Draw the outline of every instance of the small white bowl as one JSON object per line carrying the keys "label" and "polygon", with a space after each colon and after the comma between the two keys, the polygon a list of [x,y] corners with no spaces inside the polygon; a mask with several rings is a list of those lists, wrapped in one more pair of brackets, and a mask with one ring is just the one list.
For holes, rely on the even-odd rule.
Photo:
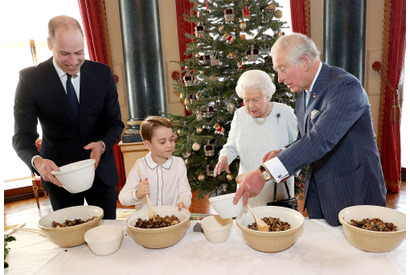
{"label": "small white bowl", "polygon": [[94,180],[95,174],[95,170],[94,166],[95,162],[95,159],[86,159],[69,164],[59,167],[60,171],[52,171],[51,173],[61,182],[63,186],[68,192],[73,193],[77,193],[85,191],[91,188]]}
{"label": "small white bowl", "polygon": [[[339,213],[339,220],[343,227],[344,233],[346,238],[352,246],[367,252],[388,252],[393,250],[398,247],[406,236],[406,215],[398,210],[380,206],[366,205],[357,205],[342,209]],[[394,223],[397,227],[397,231],[386,232],[372,231],[357,227],[350,224],[351,220],[362,220],[366,218],[378,218],[385,222],[389,222]]]}
{"label": "small white bowl", "polygon": [[124,236],[122,227],[118,225],[114,224],[108,224],[106,225],[101,225],[93,228],[89,230],[85,233],[84,238],[88,245],[91,251],[96,255],[102,256],[109,255],[117,251],[120,247]]}
{"label": "small white bowl", "polygon": [[243,212],[244,208],[243,203],[243,195],[235,206],[233,203],[233,199],[235,195],[235,193],[229,193],[231,194],[220,195],[222,196],[217,196],[209,198],[209,202],[210,202],[212,206],[219,215],[221,218],[225,219],[240,216]]}
{"label": "small white bowl", "polygon": [[230,218],[226,219],[222,219],[219,215],[214,215],[206,217],[205,218],[201,220],[201,227],[203,231],[205,236],[211,243],[218,244],[225,242],[228,238],[230,234],[233,222],[234,221]]}

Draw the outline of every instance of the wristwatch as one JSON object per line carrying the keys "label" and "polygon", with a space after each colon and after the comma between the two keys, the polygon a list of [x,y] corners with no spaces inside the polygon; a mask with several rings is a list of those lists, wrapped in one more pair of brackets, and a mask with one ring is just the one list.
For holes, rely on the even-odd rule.
{"label": "wristwatch", "polygon": [[260,170],[262,174],[261,173],[262,178],[266,181],[270,181],[268,180],[272,179],[272,177],[268,170],[262,165],[259,167],[259,171]]}

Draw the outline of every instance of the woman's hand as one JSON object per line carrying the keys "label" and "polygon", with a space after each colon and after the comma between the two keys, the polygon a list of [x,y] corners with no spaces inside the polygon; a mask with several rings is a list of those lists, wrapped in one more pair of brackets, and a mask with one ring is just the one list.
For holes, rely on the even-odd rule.
{"label": "woman's hand", "polygon": [[137,199],[141,199],[150,193],[149,183],[147,178],[145,178],[145,180],[140,182],[137,190],[136,191],[136,195]]}
{"label": "woman's hand", "polygon": [[214,177],[215,177],[221,174],[222,170],[227,171],[225,172],[230,173],[229,167],[227,159],[227,157],[223,156],[225,157],[221,157],[221,158],[217,164],[214,170]]}

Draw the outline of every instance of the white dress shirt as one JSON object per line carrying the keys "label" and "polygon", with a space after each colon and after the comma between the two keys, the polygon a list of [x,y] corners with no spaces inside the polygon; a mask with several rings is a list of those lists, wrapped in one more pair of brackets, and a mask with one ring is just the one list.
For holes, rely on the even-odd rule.
{"label": "white dress shirt", "polygon": [[187,176],[187,171],[185,163],[182,158],[173,156],[166,161],[163,165],[159,165],[153,161],[150,151],[144,158],[138,159],[129,173],[125,184],[118,197],[121,204],[128,206],[135,205],[136,209],[139,209],[146,206],[146,201],[145,197],[139,201],[136,196],[136,191],[141,180],[138,171],[138,165],[139,165],[143,179],[148,178],[150,193],[150,197],[151,201],[154,206],[171,205],[176,205],[181,202],[182,202],[189,208],[191,204],[192,195]]}

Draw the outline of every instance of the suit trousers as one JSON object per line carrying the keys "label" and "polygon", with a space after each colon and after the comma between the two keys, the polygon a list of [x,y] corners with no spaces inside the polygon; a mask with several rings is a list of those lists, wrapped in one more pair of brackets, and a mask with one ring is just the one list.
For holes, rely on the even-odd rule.
{"label": "suit trousers", "polygon": [[92,187],[88,190],[79,193],[73,194],[64,189],[57,186],[52,183],[48,182],[42,181],[42,185],[45,190],[49,193],[50,200],[52,207],[53,211],[55,211],[63,208],[81,205],[84,205],[84,201],[86,201],[88,205],[92,205],[97,206],[102,208],[104,212],[104,216],[103,219],[116,219],[117,193],[115,185],[111,187],[106,185],[96,174]]}
{"label": "suit trousers", "polygon": [[319,196],[319,194],[316,187],[316,183],[314,179],[313,172],[312,174],[309,182],[308,191],[306,195],[305,206],[306,207],[309,218],[314,219],[323,219],[324,217],[321,206]]}

